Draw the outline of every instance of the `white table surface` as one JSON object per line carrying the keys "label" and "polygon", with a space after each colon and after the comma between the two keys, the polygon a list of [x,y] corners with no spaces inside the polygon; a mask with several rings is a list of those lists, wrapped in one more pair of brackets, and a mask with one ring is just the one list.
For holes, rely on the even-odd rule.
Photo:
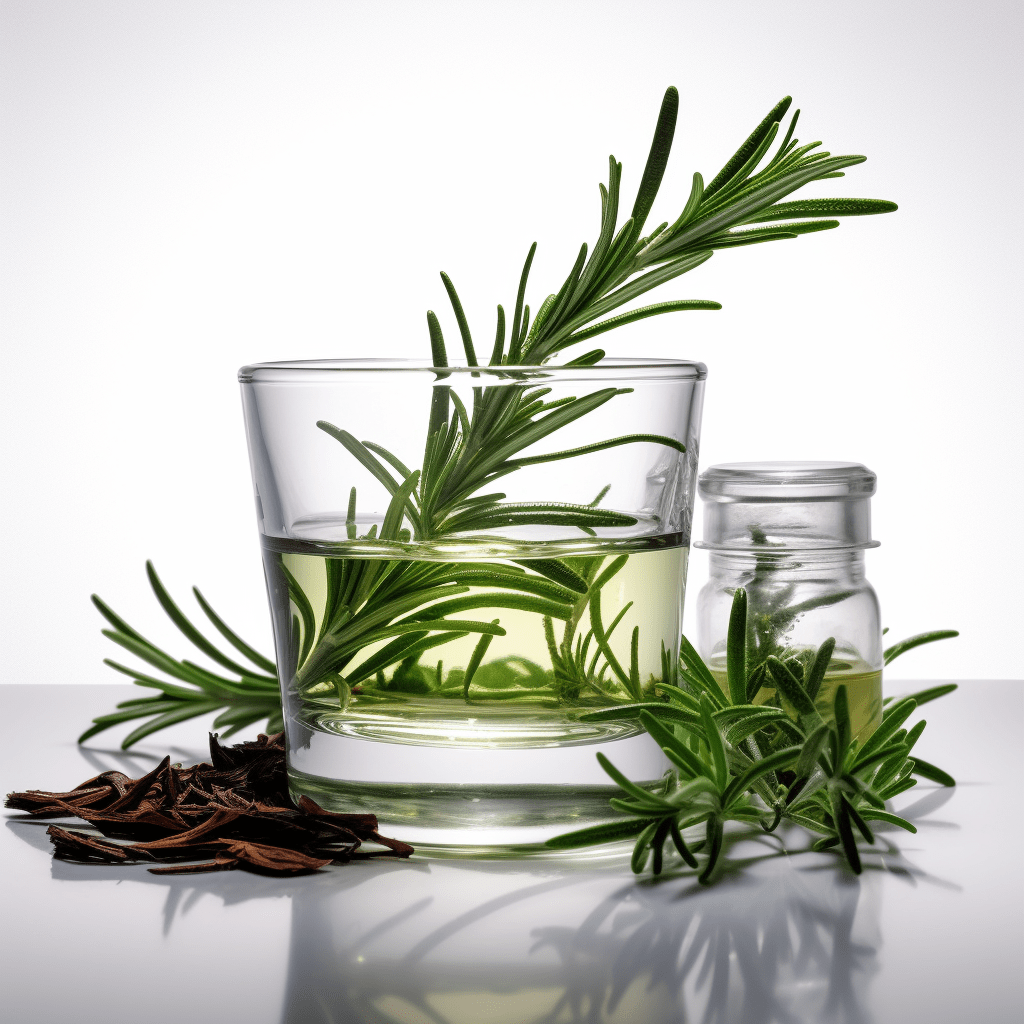
{"label": "white table surface", "polygon": [[[733,871],[706,889],[685,869],[656,882],[634,878],[621,858],[499,861],[427,860],[361,862],[283,881],[238,871],[195,876],[155,877],[143,866],[83,866],[52,860],[46,826],[8,811],[1,841],[0,1020],[14,1022],[167,1022],[480,1024],[582,1022],[761,1024],[897,1024],[1000,1024],[1024,1020],[1024,895],[1020,819],[1002,816],[1024,778],[1024,682],[970,682],[923,711],[930,724],[918,749],[958,777],[955,791],[921,783],[895,804],[920,827],[917,835],[884,831],[860,879],[847,872],[833,855],[781,851],[776,839],[739,842],[728,852]],[[0,780],[4,792],[32,788],[64,790],[109,767],[139,776],[169,751],[175,760],[203,759],[202,725],[179,725],[122,755],[105,733],[79,749],[73,739],[92,715],[108,710],[133,688],[108,685],[0,686]],[[893,684],[896,693],[922,688],[923,684]]]}

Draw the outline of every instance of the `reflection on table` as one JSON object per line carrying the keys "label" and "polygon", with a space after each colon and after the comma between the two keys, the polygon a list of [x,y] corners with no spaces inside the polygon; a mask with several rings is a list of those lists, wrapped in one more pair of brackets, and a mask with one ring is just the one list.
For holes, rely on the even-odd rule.
{"label": "reflection on table", "polygon": [[[773,1022],[869,1022],[870,986],[880,945],[881,873],[911,878],[916,872],[884,838],[860,879],[851,875],[830,855],[785,852],[780,837],[748,832],[732,836],[726,873],[714,887],[701,886],[685,865],[657,880],[632,877],[624,851],[524,860],[419,859],[404,862],[366,861],[294,879],[270,879],[241,873],[170,877],[131,872],[132,879],[166,887],[165,931],[197,900],[210,893],[229,903],[286,896],[292,902],[292,928],[283,1024],[327,1024],[362,1021],[388,1024],[535,1024],[563,1022],[749,1024]],[[90,880],[126,869],[53,862],[53,876],[65,880]],[[939,790],[918,801],[920,813],[932,811],[949,797]],[[40,829],[13,824],[25,838],[40,844]]]}

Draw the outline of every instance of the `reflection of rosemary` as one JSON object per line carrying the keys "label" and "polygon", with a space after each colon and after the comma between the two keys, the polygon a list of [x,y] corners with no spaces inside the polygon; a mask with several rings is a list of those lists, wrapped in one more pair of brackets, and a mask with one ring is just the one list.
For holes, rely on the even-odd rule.
{"label": "reflection of rosemary", "polygon": [[[653,873],[662,872],[665,843],[670,839],[685,863],[697,869],[696,852],[708,854],[699,877],[703,883],[710,880],[723,849],[725,823],[735,821],[773,831],[784,821],[819,835],[814,849],[840,847],[852,870],[862,871],[856,832],[869,844],[875,842],[870,822],[881,821],[915,832],[913,824],[887,810],[885,802],[916,784],[913,774],[951,787],[955,782],[946,772],[911,754],[926,725],[922,720],[908,730],[901,728],[916,707],[956,689],[955,683],[939,686],[887,704],[881,724],[862,744],[853,738],[845,684],[837,688],[831,720],[823,719],[815,704],[835,644],[826,639],[806,672],[799,662],[768,655],[766,669],[777,696],[767,704],[751,705],[746,670],[746,591],[737,589],[729,627],[727,665],[729,694],[724,693],[701,658],[684,639],[678,686],[657,686],[661,700],[589,713],[584,719],[638,718],[675,767],[669,782],[656,792],[633,784],[599,752],[598,761],[623,792],[610,806],[629,817],[551,839],[547,845],[566,849],[636,837],[632,865],[639,874],[653,855]],[[953,631],[940,631],[907,639],[886,650],[886,663],[915,646],[958,634]],[[706,837],[691,848],[683,837],[683,829],[704,824]]]}
{"label": "reflection of rosemary", "polygon": [[[643,233],[668,162],[678,113],[678,92],[670,87],[664,97],[645,169],[629,217],[619,226],[621,164],[610,157],[608,184],[602,185],[599,235],[592,249],[585,244],[560,288],[542,301],[533,318],[524,298],[537,243],[527,253],[509,329],[501,305],[488,366],[503,378],[500,386],[476,386],[469,408],[449,385],[435,384],[421,468],[412,471],[397,455],[323,420],[318,425],[337,440],[387,489],[392,498],[378,540],[429,540],[448,534],[527,525],[571,526],[584,531],[634,525],[634,517],[590,506],[538,502],[510,503],[490,487],[500,478],[531,465],[574,457],[629,443],[656,443],[684,452],[680,440],[657,435],[626,435],[548,454],[524,455],[526,449],[625,392],[614,388],[546,401],[549,389],[526,382],[512,367],[543,365],[558,353],[632,321],[674,311],[721,308],[707,300],[671,300],[607,316],[656,287],[698,267],[719,249],[789,238],[839,226],[836,217],[895,211],[892,202],[864,199],[779,201],[812,181],[842,176],[844,168],[863,162],[862,156],[834,156],[793,138],[799,112],[794,113],[774,154],[769,154],[792,102],[788,96],[775,106],[708,185],[698,172],[679,216]],[[504,632],[498,623],[445,618],[470,607],[515,607],[543,615],[552,659],[554,692],[571,700],[583,690],[610,697],[642,697],[635,629],[629,668],[619,663],[608,642],[617,621],[604,625],[600,613],[600,582],[614,567],[577,566],[564,559],[530,563],[536,574],[517,574],[495,565],[425,567],[377,561],[328,569],[328,609],[317,631],[306,599],[293,579],[288,585],[297,613],[292,627],[300,649],[293,671],[300,691],[332,686],[343,704],[356,684],[456,637],[478,632],[481,638],[462,680],[465,695],[491,637]],[[228,680],[167,658],[100,606],[114,627],[112,637],[177,678],[200,688],[201,702],[135,672],[136,682],[163,690],[154,707],[146,698],[98,720],[91,733],[128,718],[159,715],[127,739],[226,704],[221,725],[254,721],[255,704],[243,712],[246,689],[268,686],[266,679],[230,663],[239,680]],[[469,367],[480,366],[467,318],[451,279],[442,274]],[[432,311],[427,313],[433,365],[443,382],[449,362],[440,322]],[[358,678],[343,673],[361,649],[384,640],[386,645],[357,668]],[[567,364],[587,367],[602,360],[605,351],[594,348]],[[175,617],[188,638],[210,655],[209,643]],[[573,638],[583,610],[590,612],[589,634]],[[567,621],[562,642],[556,643],[551,619]],[[469,585],[491,587],[493,594],[465,594]],[[662,682],[672,681],[668,665]]]}
{"label": "reflection of rosemary", "polygon": [[[661,1020],[716,1022],[834,1021],[861,1022],[872,1019],[867,1009],[868,980],[877,972],[880,934],[867,932],[864,923],[879,921],[866,888],[838,883],[828,875],[790,869],[786,851],[761,843],[740,863],[761,868],[757,884],[736,884],[709,891],[694,891],[685,875],[676,885],[619,885],[592,908],[578,928],[559,923],[532,929],[536,949],[548,949],[554,962],[563,966],[565,990],[545,1020],[552,1021],[561,1007],[600,1006],[608,1019],[627,1019],[630,994],[640,991],[660,1008]],[[518,891],[534,921],[552,916],[543,896],[533,888]],[[405,987],[400,994],[426,1002],[436,979],[431,975],[413,997]],[[478,917],[465,914],[459,922],[476,923]],[[492,914],[508,905],[494,901]],[[438,939],[451,933],[437,929]]]}

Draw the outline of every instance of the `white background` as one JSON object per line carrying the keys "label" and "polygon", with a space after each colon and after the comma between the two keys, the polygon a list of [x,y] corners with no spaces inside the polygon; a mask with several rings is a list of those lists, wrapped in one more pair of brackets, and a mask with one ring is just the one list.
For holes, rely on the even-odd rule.
{"label": "white background", "polygon": [[[147,589],[142,563],[149,556],[182,601],[194,581],[242,634],[271,650],[235,370],[259,359],[370,355],[422,356],[428,351],[424,309],[447,309],[437,270],[452,274],[480,338],[491,333],[494,303],[512,304],[521,260],[535,238],[534,301],[562,281],[582,240],[593,241],[609,151],[624,161],[624,195],[635,189],[664,87],[677,84],[683,98],[674,154],[651,224],[676,217],[697,168],[709,179],[771,106],[789,92],[802,110],[799,137],[870,162],[802,193],[884,197],[900,203],[897,215],[847,221],[837,232],[722,253],[654,296],[716,298],[725,309],[652,319],[608,336],[611,353],[699,358],[709,365],[701,463],[787,457],[861,460],[879,474],[874,533],[884,545],[866,558],[893,636],[957,626],[963,638],[914,653],[894,665],[889,677],[1018,678],[1021,560],[1020,145],[1020,3],[457,3],[6,0],[0,6],[3,189],[2,282],[3,679],[18,682],[114,681],[100,659],[112,653],[87,596],[97,590],[144,633],[184,653]],[[687,620],[706,572],[706,555],[694,555]]]}

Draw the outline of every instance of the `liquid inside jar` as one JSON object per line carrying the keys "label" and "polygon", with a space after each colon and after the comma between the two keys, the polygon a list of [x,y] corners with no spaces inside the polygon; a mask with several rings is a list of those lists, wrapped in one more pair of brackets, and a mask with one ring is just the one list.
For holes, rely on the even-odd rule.
{"label": "liquid inside jar", "polygon": [[[882,671],[871,667],[854,655],[849,658],[833,658],[825,675],[815,700],[815,707],[824,720],[830,722],[834,720],[834,703],[839,685],[845,685],[853,738],[862,744],[882,722]],[[778,695],[774,687],[762,686],[753,699],[754,705],[778,704],[795,720],[798,714],[789,703]],[[724,695],[728,695],[728,681],[724,656],[711,659],[710,669]],[[808,665],[813,659],[815,652],[812,648],[790,650],[789,657]]]}

